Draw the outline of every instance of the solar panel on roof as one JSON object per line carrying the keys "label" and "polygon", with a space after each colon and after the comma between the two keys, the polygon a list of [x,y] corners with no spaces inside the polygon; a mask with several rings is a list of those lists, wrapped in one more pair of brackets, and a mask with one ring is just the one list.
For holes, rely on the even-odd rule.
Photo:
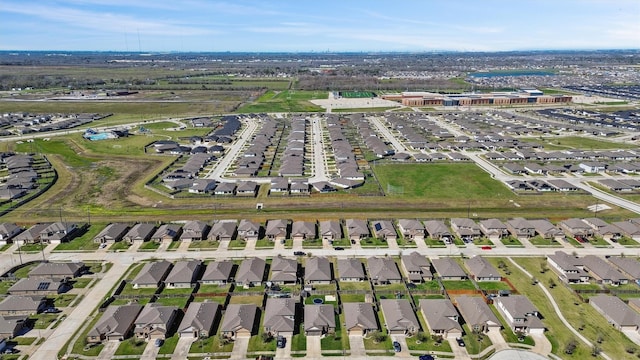
{"label": "solar panel on roof", "polygon": [[50,284],[50,282],[40,282],[38,285],[37,289],[40,290],[47,290],[49,288]]}
{"label": "solar panel on roof", "polygon": [[375,229],[376,231],[380,231],[382,229],[382,225],[380,223],[376,223],[375,225]]}

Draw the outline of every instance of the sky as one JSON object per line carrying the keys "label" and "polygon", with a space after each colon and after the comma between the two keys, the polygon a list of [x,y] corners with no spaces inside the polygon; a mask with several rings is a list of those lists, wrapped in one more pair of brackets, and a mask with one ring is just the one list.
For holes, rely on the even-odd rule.
{"label": "sky", "polygon": [[333,52],[388,51],[411,52],[436,51],[489,51],[583,49],[640,49],[640,0],[406,0],[402,1],[356,0],[209,0],[0,0],[0,50],[119,51],[148,52],[190,51],[207,52],[234,51],[263,52]]}

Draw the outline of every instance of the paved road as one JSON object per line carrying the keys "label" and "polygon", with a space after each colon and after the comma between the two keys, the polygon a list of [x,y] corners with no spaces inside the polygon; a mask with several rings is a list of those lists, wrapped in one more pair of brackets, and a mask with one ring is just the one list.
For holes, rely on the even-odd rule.
{"label": "paved road", "polygon": [[324,147],[323,131],[322,122],[323,120],[317,117],[311,118],[312,124],[312,134],[311,134],[314,162],[314,167],[313,176],[309,180],[310,183],[321,181],[328,181],[327,172],[327,162]]}
{"label": "paved road", "polygon": [[385,138],[387,142],[390,142],[396,152],[402,152],[411,154],[416,152],[412,151],[406,148],[402,142],[396,138],[388,128],[382,122],[377,116],[371,116],[367,117],[374,126],[379,134]]}
{"label": "paved road", "polygon": [[242,121],[245,126],[235,142],[227,149],[225,154],[205,177],[206,178],[213,179],[217,181],[224,181],[224,174],[236,158],[245,145],[252,137],[258,127],[258,120],[243,119]]}

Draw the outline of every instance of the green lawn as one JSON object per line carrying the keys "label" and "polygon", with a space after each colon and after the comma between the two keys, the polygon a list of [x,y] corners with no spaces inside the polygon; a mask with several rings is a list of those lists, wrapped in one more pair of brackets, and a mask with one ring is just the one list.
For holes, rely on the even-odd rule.
{"label": "green lawn", "polygon": [[232,342],[224,343],[220,341],[220,337],[216,334],[208,338],[203,339],[201,338],[194,342],[191,346],[189,352],[192,353],[222,352],[231,353],[233,349],[234,343]]}
{"label": "green lawn", "polygon": [[211,250],[217,249],[219,245],[219,241],[203,240],[201,241],[192,241],[189,246],[190,251],[191,250],[198,250],[202,249]]}
{"label": "green lawn", "polygon": [[344,322],[344,313],[335,316],[336,329],[334,334],[330,334],[326,336],[321,339],[321,347],[323,351],[330,350],[350,350],[350,345],[349,340],[345,330],[343,334],[342,325]]}
{"label": "green lawn", "polygon": [[[386,335],[385,339],[379,343],[375,342],[373,334],[364,338],[364,345],[366,350],[386,350],[389,352],[393,352],[392,340],[390,336]],[[379,355],[381,354],[375,353],[370,353],[367,355]],[[384,354],[387,355],[389,354]]]}
{"label": "green lawn", "polygon": [[309,102],[308,100],[317,99],[326,99],[328,96],[327,92],[311,91],[304,91],[300,90],[292,91],[287,90],[279,92],[269,90],[254,102],[240,107],[236,112],[243,113],[256,113],[289,112],[313,112],[322,111],[322,108]]}
{"label": "green lawn", "polygon": [[244,240],[240,239],[233,239],[235,240],[231,240],[228,247],[230,249],[243,249],[246,247],[246,243]]}
{"label": "green lawn", "polygon": [[128,250],[131,246],[132,244],[126,241],[119,241],[110,245],[108,249],[110,251],[124,251]]}
{"label": "green lawn", "polygon": [[474,290],[476,289],[474,285],[471,280],[458,281],[454,280],[444,280],[446,281],[442,281],[442,283],[445,289],[450,290]]}
{"label": "green lawn", "polygon": [[361,247],[364,248],[384,248],[388,247],[388,243],[385,240],[377,238],[373,238],[369,237],[371,238],[362,239],[360,242]]}
{"label": "green lawn", "polygon": [[422,283],[418,283],[414,285],[416,285],[415,290],[411,290],[414,291],[419,291],[423,290],[432,291],[440,291],[440,285],[437,280],[433,280],[431,281],[426,281]]}
{"label": "green lawn", "polygon": [[546,239],[540,236],[536,236],[531,238],[530,237],[529,241],[532,245],[537,246],[558,247],[562,246],[558,243],[558,242],[552,239]]}
{"label": "green lawn", "polygon": [[175,306],[179,308],[179,309],[183,309],[187,307],[187,303],[189,302],[189,297],[163,297],[161,296],[157,298],[155,302],[166,306]]}
{"label": "green lawn", "polygon": [[465,335],[462,337],[466,345],[466,349],[469,354],[477,354],[481,352],[488,347],[492,345],[491,341],[486,334],[476,334],[472,333],[468,325],[464,323],[463,327]]}
{"label": "green lawn", "polygon": [[371,291],[370,283],[368,281],[356,282],[347,281],[339,282],[339,286],[341,290],[356,290],[367,291]]}
{"label": "green lawn", "polygon": [[60,314],[39,314],[32,317],[34,321],[34,329],[45,329],[47,328],[58,319],[59,315]]}
{"label": "green lawn", "polygon": [[121,342],[118,348],[115,353],[115,355],[142,355],[147,344],[147,342],[133,338],[126,340]]}
{"label": "green lawn", "polygon": [[640,246],[640,244],[634,240],[628,237],[625,236],[619,239],[618,238],[618,243],[624,246],[631,247],[636,247]]}
{"label": "green lawn", "polygon": [[434,340],[427,335],[426,340],[420,341],[417,338],[417,336],[407,337],[406,340],[408,348],[412,351],[430,351],[447,352],[451,352],[451,348],[450,345],[446,339],[438,343]]}
{"label": "green lawn", "polygon": [[445,243],[441,240],[438,240],[430,238],[425,238],[425,242],[428,247],[446,247]]}
{"label": "green lawn", "polygon": [[516,238],[512,236],[507,236],[509,237],[504,237],[500,240],[505,246],[512,247],[523,247],[522,243]]}
{"label": "green lawn", "polygon": [[613,150],[618,149],[634,149],[638,147],[631,143],[627,143],[613,142],[585,137],[573,136],[569,136],[565,137],[555,137],[551,138],[547,137],[538,138],[520,139],[526,141],[528,140],[542,144],[546,150],[562,150],[571,149],[594,150],[605,150],[609,149]]}
{"label": "green lawn", "polygon": [[161,346],[159,350],[159,354],[172,354],[175,350],[175,348],[178,342],[179,336],[177,333],[172,336],[166,339],[165,340]]}
{"label": "green lawn", "polygon": [[344,303],[363,302],[365,301],[365,295],[363,294],[341,294],[340,297],[341,302]]}
{"label": "green lawn", "polygon": [[485,172],[474,164],[414,164],[407,166],[403,164],[381,164],[372,167],[383,189],[387,189],[387,184],[396,187],[401,187],[405,190],[403,194],[387,194],[392,197],[399,197],[433,199],[462,199],[466,200],[471,199],[475,200],[488,199],[494,200],[498,199],[507,200],[516,198],[514,194],[503,184],[493,179]]}
{"label": "green lawn", "polygon": [[481,290],[510,290],[510,288],[505,282],[499,281],[495,282],[491,281],[487,281],[483,282],[478,282],[478,285]]}
{"label": "green lawn", "polygon": [[[627,346],[636,346],[619,331],[613,330],[604,318],[591,305],[581,302],[577,296],[564,286],[559,285],[549,290],[566,319],[577,329],[583,328],[581,333],[593,342],[601,335],[604,341],[599,345],[612,359],[621,359],[628,358],[628,354],[624,350]],[[575,337],[564,326],[557,317],[552,307],[538,286],[532,286],[530,279],[512,266],[512,274],[509,279],[520,291],[526,295],[538,309],[544,318],[543,322],[548,330],[547,336],[554,346],[554,353],[563,357],[564,347],[568,341]],[[516,258],[514,260],[536,276],[540,282],[546,287],[549,280],[553,278],[557,283],[557,276],[552,271],[548,271],[543,274],[539,272],[541,258]],[[572,358],[584,358],[589,357],[592,349],[578,340],[578,346]]]}
{"label": "green lawn", "polygon": [[59,294],[54,297],[54,306],[57,307],[66,307],[78,296],[75,294]]}
{"label": "green lawn", "polygon": [[268,239],[264,238],[265,239],[260,239],[256,241],[256,245],[255,248],[258,249],[273,249],[275,245],[276,244],[272,241]]}
{"label": "green lawn", "polygon": [[153,251],[157,250],[160,246],[160,243],[153,241],[145,241],[147,242],[143,242],[138,249],[138,251]]}
{"label": "green lawn", "polygon": [[87,285],[94,279],[88,278],[79,278],[73,280],[72,283],[73,288],[78,288],[78,289],[87,287]]}

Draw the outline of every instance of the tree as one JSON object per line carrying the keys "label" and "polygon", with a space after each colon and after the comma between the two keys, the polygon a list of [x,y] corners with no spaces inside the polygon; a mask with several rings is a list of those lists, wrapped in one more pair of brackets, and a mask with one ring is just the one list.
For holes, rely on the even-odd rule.
{"label": "tree", "polygon": [[552,279],[549,279],[548,284],[550,288],[554,288],[556,285],[556,284],[554,280],[555,279],[550,278]]}
{"label": "tree", "polygon": [[380,343],[386,340],[386,335],[383,333],[379,331],[375,331],[377,332],[374,332],[373,337],[375,343]]}
{"label": "tree", "polygon": [[591,355],[595,357],[599,355],[601,351],[601,348],[597,345],[593,345]]}
{"label": "tree", "polygon": [[573,353],[577,347],[577,341],[573,338],[571,338],[567,343],[565,346],[564,352],[567,354],[573,354]]}
{"label": "tree", "polygon": [[538,281],[536,277],[531,277],[531,285],[537,285],[538,283]]}
{"label": "tree", "polygon": [[261,336],[264,343],[268,343],[272,341],[273,339],[273,335],[269,332],[263,332]]}
{"label": "tree", "polygon": [[426,334],[423,332],[421,331],[417,333],[416,338],[418,341],[425,342],[429,339],[428,338]]}
{"label": "tree", "polygon": [[548,269],[546,260],[542,260],[540,263],[540,272],[544,274]]}

